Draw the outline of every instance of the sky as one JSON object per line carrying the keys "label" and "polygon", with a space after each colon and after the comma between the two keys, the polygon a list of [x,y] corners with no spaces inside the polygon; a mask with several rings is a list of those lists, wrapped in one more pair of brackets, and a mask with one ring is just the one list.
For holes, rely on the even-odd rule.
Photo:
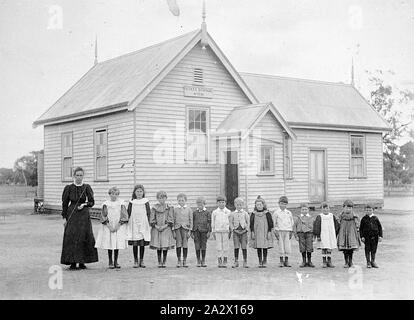
{"label": "sky", "polygon": [[[200,28],[202,0],[175,0],[180,12],[177,17],[169,8],[168,2],[174,4],[174,0],[124,0],[120,1],[78,0],[0,0],[0,107],[2,120],[0,126],[0,167],[12,167],[15,159],[32,151],[43,149],[43,127],[32,128],[32,123],[93,66],[95,36],[98,36],[98,60],[102,61],[149,46]],[[236,69],[241,72],[261,73],[310,79],[350,83],[351,57],[354,56],[356,86],[366,97],[369,92],[366,70],[392,70],[383,76],[398,88],[414,90],[414,1],[408,0],[336,0],[206,0],[207,22],[208,31]],[[411,105],[401,111],[406,112]]]}

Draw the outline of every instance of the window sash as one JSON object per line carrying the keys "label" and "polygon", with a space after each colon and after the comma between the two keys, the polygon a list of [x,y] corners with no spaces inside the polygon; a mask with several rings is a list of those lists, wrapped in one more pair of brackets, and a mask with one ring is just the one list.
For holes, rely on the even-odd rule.
{"label": "window sash", "polygon": [[186,160],[191,161],[208,161],[209,139],[209,116],[207,108],[196,108],[192,107],[187,109],[187,122],[186,127],[187,135],[186,144]]}
{"label": "window sash", "polygon": [[95,180],[107,180],[108,174],[107,151],[108,146],[107,145],[107,129],[99,129],[95,131],[94,147],[95,153]]}
{"label": "window sash", "polygon": [[260,159],[259,163],[260,165],[259,169],[259,173],[265,173],[270,174],[274,172],[274,166],[273,147],[271,146],[261,146],[260,151]]}
{"label": "window sash", "polygon": [[357,136],[351,135],[350,140],[350,177],[353,178],[365,177],[365,136]]}
{"label": "window sash", "polygon": [[73,146],[73,136],[72,132],[67,132],[69,133],[63,133],[61,137],[61,171],[62,180],[66,181],[72,179],[73,159],[72,160]]}

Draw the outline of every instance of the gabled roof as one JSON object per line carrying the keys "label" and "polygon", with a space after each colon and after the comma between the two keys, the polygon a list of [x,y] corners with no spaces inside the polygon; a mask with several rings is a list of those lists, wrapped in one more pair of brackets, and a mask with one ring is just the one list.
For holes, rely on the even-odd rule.
{"label": "gabled roof", "polygon": [[308,127],[317,127],[370,130],[385,131],[389,130],[388,124],[382,118],[369,104],[353,86],[345,84],[283,77],[246,73],[239,73],[253,92],[260,102],[272,101],[280,112],[284,119],[293,127],[303,126]]}
{"label": "gabled roof", "polygon": [[240,136],[242,140],[247,137],[250,133],[268,112],[272,113],[285,131],[295,140],[296,136],[289,126],[271,102],[267,103],[253,104],[245,106],[235,107],[227,117],[219,126],[214,134],[218,136],[231,136],[235,135]]}
{"label": "gabled roof", "polygon": [[[133,110],[165,76],[201,39],[201,30],[194,31],[158,44],[112,59],[99,63],[93,67],[39,118],[32,124],[35,126],[44,124],[68,121],[87,116],[92,116],[122,110]],[[246,85],[240,76],[208,34],[207,37],[208,44],[247,96],[253,102],[257,102],[257,100]]]}

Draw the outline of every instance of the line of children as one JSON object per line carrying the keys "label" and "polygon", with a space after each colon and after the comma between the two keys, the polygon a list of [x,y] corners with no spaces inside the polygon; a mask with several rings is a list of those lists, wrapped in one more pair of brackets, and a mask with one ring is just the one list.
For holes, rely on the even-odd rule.
{"label": "line of children", "polygon": [[[250,246],[257,250],[260,268],[265,268],[267,264],[268,249],[273,248],[273,235],[278,243],[280,260],[279,267],[290,267],[289,260],[292,235],[298,241],[302,259],[301,267],[315,267],[312,261],[313,241],[316,240],[317,249],[322,251],[322,268],[333,268],[331,256],[333,249],[337,248],[344,253],[345,268],[353,266],[353,254],[361,245],[361,240],[365,245],[365,254],[368,268],[378,268],[375,258],[377,247],[383,236],[381,223],[374,213],[374,207],[368,204],[365,207],[365,215],[359,224],[359,217],[353,213],[353,201],[347,199],[343,205],[343,210],[338,219],[330,211],[329,205],[325,202],[321,204],[322,212],[314,218],[309,214],[309,205],[302,202],[300,214],[294,218],[292,214],[287,208],[288,200],[286,196],[279,197],[279,207],[272,215],[267,208],[265,200],[259,196],[256,200],[253,212],[249,215],[244,209],[244,202],[242,198],[236,198],[234,202],[236,209],[232,212],[226,208],[226,198],[222,196],[217,197],[217,208],[211,213],[205,208],[206,202],[204,196],[196,199],[197,208],[193,212],[187,205],[187,196],[181,192],[177,197],[178,206],[174,208],[166,203],[167,195],[164,191],[157,192],[158,203],[151,208],[145,194],[144,185],[135,185],[127,210],[124,202],[119,199],[119,188],[111,187],[108,192],[110,199],[102,203],[101,222],[95,247],[108,250],[109,269],[119,269],[118,259],[119,251],[126,248],[128,244],[133,247],[134,268],[145,268],[144,261],[145,246],[150,245],[151,249],[157,250],[158,268],[165,268],[168,250],[176,247],[177,259],[177,267],[187,267],[188,243],[190,236],[194,240],[197,262],[197,267],[206,267],[206,257],[207,241],[212,233],[216,245],[219,268],[226,268],[230,240],[233,235],[234,253],[234,268],[240,267],[238,262],[240,247],[243,255],[243,267],[248,269],[247,258],[248,232],[250,229]],[[181,261],[181,248],[183,256]]]}

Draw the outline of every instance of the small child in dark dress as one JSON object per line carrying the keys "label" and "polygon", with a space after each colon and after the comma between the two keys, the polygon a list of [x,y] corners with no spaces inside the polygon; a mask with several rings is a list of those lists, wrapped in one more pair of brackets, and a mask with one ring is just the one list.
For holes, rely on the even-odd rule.
{"label": "small child in dark dress", "polygon": [[361,244],[359,234],[359,220],[358,216],[354,214],[353,209],[353,202],[350,200],[346,200],[343,205],[343,211],[339,218],[339,224],[338,245],[338,249],[343,252],[345,261],[344,268],[348,268],[353,266],[353,251],[358,250]]}
{"label": "small child in dark dress", "polygon": [[383,235],[381,223],[376,215],[374,215],[374,207],[368,203],[365,207],[365,211],[366,215],[361,219],[360,228],[360,232],[361,240],[365,245],[365,253],[367,264],[367,268],[379,268],[375,261],[376,252],[377,250],[378,242],[382,240]]}

